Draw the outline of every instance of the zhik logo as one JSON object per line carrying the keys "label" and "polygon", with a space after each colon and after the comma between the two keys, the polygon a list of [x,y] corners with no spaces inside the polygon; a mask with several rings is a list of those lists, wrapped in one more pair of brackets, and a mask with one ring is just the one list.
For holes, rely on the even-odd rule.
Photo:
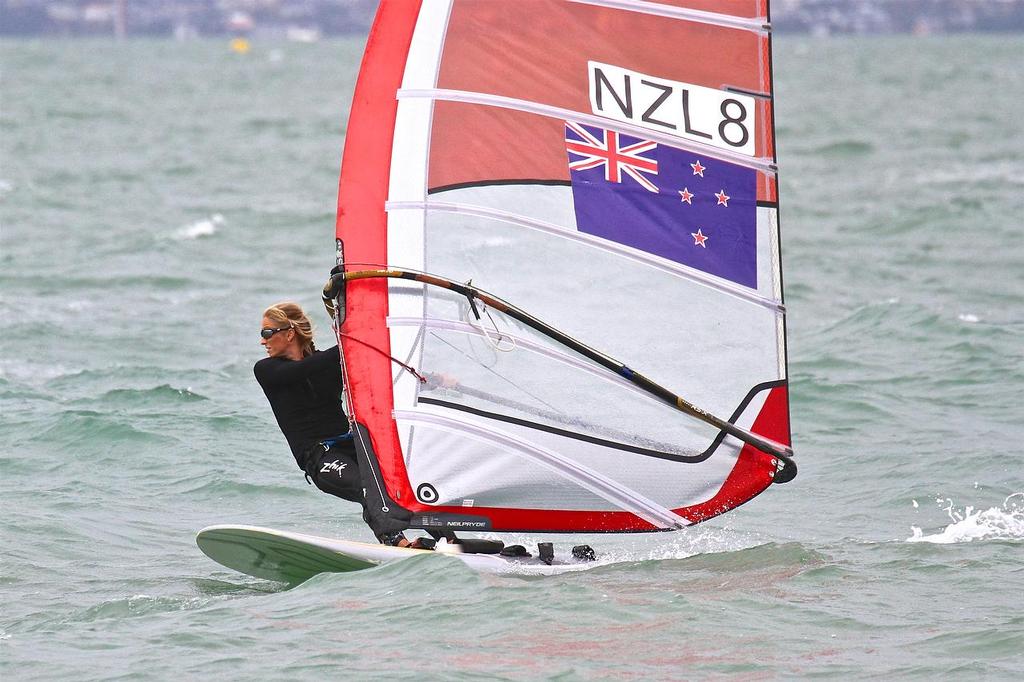
{"label": "zhik logo", "polygon": [[333,462],[325,463],[321,469],[319,473],[326,473],[331,471],[335,471],[339,472],[346,468],[347,464],[336,459]]}

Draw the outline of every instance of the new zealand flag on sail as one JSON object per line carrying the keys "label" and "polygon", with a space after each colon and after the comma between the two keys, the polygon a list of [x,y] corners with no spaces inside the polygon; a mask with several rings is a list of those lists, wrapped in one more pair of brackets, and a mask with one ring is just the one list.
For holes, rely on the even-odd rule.
{"label": "new zealand flag on sail", "polygon": [[567,121],[565,137],[578,230],[662,257],[752,288],[757,287],[756,202],[756,170],[612,131]]}

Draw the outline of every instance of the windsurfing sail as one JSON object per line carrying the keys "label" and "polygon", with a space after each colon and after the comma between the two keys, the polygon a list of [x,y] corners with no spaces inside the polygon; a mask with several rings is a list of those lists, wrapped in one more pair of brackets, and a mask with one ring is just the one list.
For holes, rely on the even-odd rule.
{"label": "windsurfing sail", "polygon": [[632,532],[675,529],[727,512],[792,474],[772,97],[770,25],[767,0],[525,0],[506,2],[383,0],[369,36],[348,124],[338,200],[338,329],[350,412],[367,488],[368,511],[402,529],[577,532]]}

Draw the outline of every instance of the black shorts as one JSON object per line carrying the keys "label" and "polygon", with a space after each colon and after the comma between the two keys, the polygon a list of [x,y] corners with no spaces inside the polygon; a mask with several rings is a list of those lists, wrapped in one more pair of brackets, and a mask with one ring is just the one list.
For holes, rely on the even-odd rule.
{"label": "black shorts", "polygon": [[322,491],[344,499],[362,504],[364,497],[362,482],[356,457],[354,440],[336,440],[332,445],[318,444],[307,450],[304,469],[310,480]]}

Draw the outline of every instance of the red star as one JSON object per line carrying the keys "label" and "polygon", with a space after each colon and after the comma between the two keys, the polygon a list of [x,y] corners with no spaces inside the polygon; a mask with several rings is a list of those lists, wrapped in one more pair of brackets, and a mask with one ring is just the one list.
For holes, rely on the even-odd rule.
{"label": "red star", "polygon": [[694,195],[685,187],[682,191],[678,191],[681,196],[681,201],[686,203],[692,205],[692,199]]}
{"label": "red star", "polygon": [[728,202],[730,198],[729,196],[725,194],[724,189],[714,195],[719,199],[717,205],[723,205],[728,207]]}
{"label": "red star", "polygon": [[702,234],[701,228],[698,228],[697,233],[691,233],[695,241],[693,245],[699,246],[706,249],[706,245],[705,243],[709,237]]}
{"label": "red star", "polygon": [[690,164],[693,171],[693,175],[698,175],[703,178],[703,173],[706,168],[702,166],[698,158],[697,163]]}

